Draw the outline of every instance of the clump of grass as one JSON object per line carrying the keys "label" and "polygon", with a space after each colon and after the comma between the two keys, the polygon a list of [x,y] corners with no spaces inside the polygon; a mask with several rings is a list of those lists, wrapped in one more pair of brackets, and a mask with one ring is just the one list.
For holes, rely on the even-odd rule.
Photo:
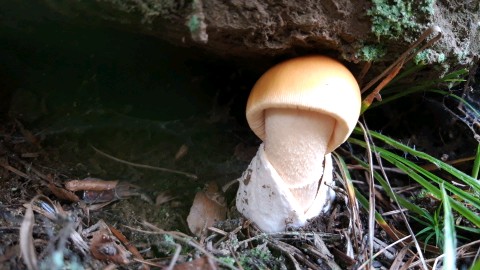
{"label": "clump of grass", "polygon": [[[384,230],[393,241],[399,241],[406,237],[402,242],[404,246],[414,243],[417,247],[417,252],[420,256],[419,260],[410,265],[423,265],[424,270],[430,261],[422,257],[423,252],[428,251],[438,256],[434,263],[434,267],[441,262],[443,269],[455,269],[458,254],[457,243],[468,245],[469,239],[480,239],[480,182],[478,178],[480,167],[480,143],[477,149],[471,173],[464,172],[444,161],[380,133],[364,128],[357,127],[348,142],[352,145],[370,152],[369,156],[374,156],[378,165],[374,166],[367,157],[356,155],[351,156],[355,165],[371,173],[372,179],[366,176],[370,186],[374,184],[380,186],[381,193],[390,198],[391,207],[400,212],[396,215],[403,218],[404,224],[388,222],[386,217],[381,214],[382,207],[376,206],[372,217],[378,226]],[[446,75],[441,78],[430,80],[425,80],[407,87],[399,83],[403,79],[422,69],[424,65],[417,65],[407,69],[396,77],[382,92],[383,100],[372,103],[368,110],[415,93],[429,93],[453,100],[457,106],[462,108],[463,117],[456,115],[459,119],[465,122],[475,134],[475,129],[470,127],[480,121],[480,112],[465,97],[446,90],[442,90],[440,86],[444,88],[457,86],[464,81],[463,77],[469,72],[465,70],[459,70]],[[408,181],[412,181],[419,186],[418,191],[412,192],[417,197],[409,197],[398,192],[398,188],[391,185],[390,178],[403,178]],[[369,195],[370,200],[357,188],[355,194],[357,200],[366,211],[371,211],[374,195]],[[349,182],[350,176],[348,172],[349,168],[341,158],[337,155],[339,169]],[[419,197],[429,200],[434,203],[428,206],[420,203]],[[408,233],[403,233],[397,227],[404,227],[403,231],[414,232],[409,239]]]}

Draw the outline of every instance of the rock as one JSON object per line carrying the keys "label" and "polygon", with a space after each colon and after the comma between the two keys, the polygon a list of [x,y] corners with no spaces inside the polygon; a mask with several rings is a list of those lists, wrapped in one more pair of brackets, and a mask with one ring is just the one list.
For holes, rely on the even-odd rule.
{"label": "rock", "polygon": [[123,1],[115,0],[81,1],[71,0],[67,1],[49,0],[44,2],[50,8],[80,22],[107,24],[132,31],[145,33],[181,46],[194,46],[202,48],[217,55],[244,60],[251,63],[251,59],[260,57],[268,62],[300,54],[313,53],[323,53],[355,63],[372,60],[377,63],[376,67],[381,68],[390,63],[404,51],[428,26],[437,25],[442,29],[443,37],[434,47],[418,56],[415,61],[428,64],[433,63],[441,63],[446,71],[450,67],[471,66],[480,52],[479,32],[480,24],[480,9],[478,1],[416,0],[393,1],[389,0],[305,0],[300,2],[293,0],[263,1],[254,0],[248,1],[195,0],[191,1],[169,0],[153,0]]}

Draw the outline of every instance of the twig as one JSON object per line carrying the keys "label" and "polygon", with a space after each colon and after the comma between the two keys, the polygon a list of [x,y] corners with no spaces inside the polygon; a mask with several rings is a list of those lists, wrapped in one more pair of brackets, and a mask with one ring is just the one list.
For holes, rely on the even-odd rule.
{"label": "twig", "polygon": [[13,167],[8,164],[1,162],[0,161],[0,166],[1,166],[5,169],[21,177],[26,179],[31,180],[30,176],[17,169]]}
{"label": "twig", "polygon": [[104,156],[117,162],[129,165],[129,166],[141,168],[155,170],[171,173],[183,175],[189,178],[194,179],[199,179],[197,175],[181,171],[166,168],[153,166],[142,164],[135,163],[124,160],[118,158],[101,151],[93,146],[91,146],[93,150],[99,154]]}

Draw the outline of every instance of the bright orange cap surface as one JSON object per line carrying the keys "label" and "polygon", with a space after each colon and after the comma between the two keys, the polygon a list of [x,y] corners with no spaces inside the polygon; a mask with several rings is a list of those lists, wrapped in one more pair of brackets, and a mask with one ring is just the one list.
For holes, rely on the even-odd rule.
{"label": "bright orange cap surface", "polygon": [[306,56],[288,60],[277,65],[268,70],[256,83],[251,92],[247,103],[246,116],[250,127],[260,139],[265,140],[265,133],[264,110],[271,108],[295,108],[301,110],[308,110],[328,115],[336,120],[335,128],[326,151],[330,153],[347,139],[355,126],[359,116],[361,104],[361,97],[360,90],[355,78],[347,68],[337,61],[323,56]]}

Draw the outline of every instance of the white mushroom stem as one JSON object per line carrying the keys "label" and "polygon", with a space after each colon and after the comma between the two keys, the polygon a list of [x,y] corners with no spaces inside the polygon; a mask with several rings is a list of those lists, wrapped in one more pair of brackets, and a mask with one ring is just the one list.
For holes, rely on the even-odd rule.
{"label": "white mushroom stem", "polygon": [[335,124],[335,119],[317,112],[296,109],[284,108],[273,108],[265,110],[265,153],[268,160],[276,170],[279,175],[298,203],[301,209],[305,212],[310,208],[317,194],[319,182],[324,172],[323,164],[328,144],[333,132]]}
{"label": "white mushroom stem", "polygon": [[263,232],[275,232],[284,231],[288,226],[295,227],[299,227],[305,225],[308,219],[314,218],[321,213],[328,210],[335,196],[334,191],[328,186],[332,184],[332,171],[333,169],[331,155],[327,154],[325,157],[325,164],[323,176],[311,206],[305,211],[301,208],[291,192],[270,162],[268,160],[262,144],[249,166],[240,179],[240,185],[237,193],[236,204],[238,210],[247,218],[253,221]]}

